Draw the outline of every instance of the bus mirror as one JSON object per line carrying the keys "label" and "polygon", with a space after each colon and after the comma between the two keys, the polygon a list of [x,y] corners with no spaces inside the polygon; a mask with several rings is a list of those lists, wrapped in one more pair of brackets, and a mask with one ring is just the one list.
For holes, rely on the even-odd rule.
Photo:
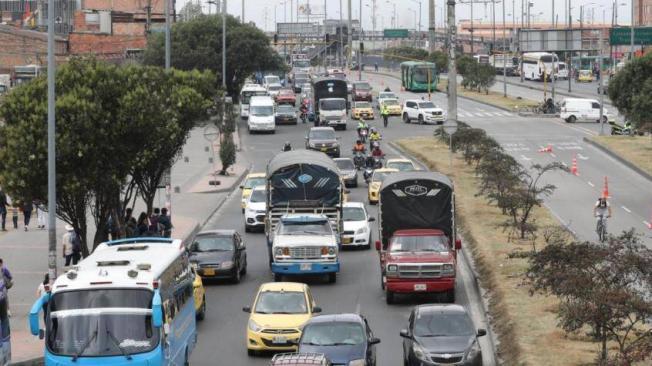
{"label": "bus mirror", "polygon": [[160,295],[159,290],[155,290],[152,302],[152,325],[156,328],[160,328],[163,324],[162,304]]}
{"label": "bus mirror", "polygon": [[29,317],[29,321],[30,331],[32,335],[40,337],[43,330],[39,328],[39,315],[42,310],[43,312],[44,305],[48,303],[51,295],[50,293],[45,293],[33,304],[30,310]]}

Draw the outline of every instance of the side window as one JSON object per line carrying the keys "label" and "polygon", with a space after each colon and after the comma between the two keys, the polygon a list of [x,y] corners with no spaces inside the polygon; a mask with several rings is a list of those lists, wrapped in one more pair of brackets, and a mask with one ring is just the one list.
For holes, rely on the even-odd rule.
{"label": "side window", "polygon": [[306,291],[308,301],[310,308],[313,308],[315,306],[315,302],[313,297],[312,296],[310,289],[311,288],[307,288]]}
{"label": "side window", "polygon": [[406,105],[407,108],[413,108],[415,107],[415,103],[413,102],[407,102]]}
{"label": "side window", "polygon": [[414,329],[414,313],[413,311],[410,315],[409,320],[409,330],[411,333]]}
{"label": "side window", "polygon": [[592,108],[595,109],[600,109],[600,104],[595,102],[592,102]]}

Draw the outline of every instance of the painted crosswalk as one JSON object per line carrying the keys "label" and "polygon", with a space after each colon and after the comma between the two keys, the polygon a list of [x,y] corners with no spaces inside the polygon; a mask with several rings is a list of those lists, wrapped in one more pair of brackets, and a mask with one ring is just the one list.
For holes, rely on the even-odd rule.
{"label": "painted crosswalk", "polygon": [[505,111],[496,111],[492,112],[482,111],[474,111],[458,110],[458,117],[476,118],[497,117],[516,117],[517,115],[513,113]]}

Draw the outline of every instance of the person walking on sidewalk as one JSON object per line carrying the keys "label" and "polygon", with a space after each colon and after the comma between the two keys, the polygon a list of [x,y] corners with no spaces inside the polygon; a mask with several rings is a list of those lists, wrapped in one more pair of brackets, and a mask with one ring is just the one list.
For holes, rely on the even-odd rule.
{"label": "person walking on sidewalk", "polygon": [[7,197],[1,187],[0,189],[0,209],[1,229],[2,231],[6,231],[5,224],[6,224],[7,208]]}
{"label": "person walking on sidewalk", "polygon": [[10,272],[6,266],[5,266],[2,258],[0,258],[0,300],[5,299],[7,311],[7,315],[11,317],[11,313],[9,307],[8,290],[13,287],[13,278]]}
{"label": "person walking on sidewalk", "polygon": [[37,223],[37,227],[40,229],[45,229],[46,225],[47,215],[44,209],[43,203],[39,200],[35,202],[36,207]]}
{"label": "person walking on sidewalk", "polygon": [[13,203],[10,208],[12,216],[13,227],[14,229],[18,229],[19,210],[18,205],[17,203]]}
{"label": "person walking on sidewalk", "polygon": [[167,215],[168,211],[167,208],[163,208],[162,207],[160,216],[158,218],[158,223],[161,228],[161,232],[162,236],[166,238],[170,238],[171,237],[172,225],[170,216]]}
{"label": "person walking on sidewalk", "polygon": [[125,225],[125,234],[126,238],[132,238],[137,237],[139,236],[139,232],[138,225],[135,218],[132,216],[133,217],[129,217],[129,218]]}
{"label": "person walking on sidewalk", "polygon": [[74,229],[71,225],[67,224],[65,228],[66,232],[63,235],[62,240],[63,244],[62,251],[63,257],[65,260],[65,266],[68,267],[71,263],[76,264],[73,258],[73,246],[74,238],[75,234]]}
{"label": "person walking on sidewalk", "polygon": [[148,230],[149,232],[149,236],[160,236],[161,230],[159,223],[160,209],[158,208],[154,208],[153,210],[153,214],[150,216],[149,221],[149,226]]}
{"label": "person walking on sidewalk", "polygon": [[147,214],[145,212],[141,212],[141,214],[139,215],[137,223],[138,233],[137,233],[139,237],[146,236],[149,227]]}
{"label": "person walking on sidewalk", "polygon": [[28,229],[33,209],[33,203],[31,199],[25,199],[23,202],[22,209],[24,216],[24,230],[28,232]]}

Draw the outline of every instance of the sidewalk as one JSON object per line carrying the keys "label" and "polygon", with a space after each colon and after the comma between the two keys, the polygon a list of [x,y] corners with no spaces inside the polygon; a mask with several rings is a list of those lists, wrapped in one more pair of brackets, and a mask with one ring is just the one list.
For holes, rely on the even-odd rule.
{"label": "sidewalk", "polygon": [[[171,214],[173,229],[172,237],[185,239],[195,234],[221,205],[232,188],[237,186],[250,165],[245,159],[244,154],[237,153],[237,164],[229,169],[229,177],[216,176],[221,185],[215,186],[209,185],[209,181],[215,179],[212,173],[214,168],[222,168],[219,159],[219,146],[215,149],[217,161],[213,164],[208,161],[211,156],[210,142],[203,137],[203,128],[196,128],[191,132],[179,161],[173,166],[171,180],[172,187]],[[0,256],[14,277],[14,286],[9,292],[12,334],[12,362],[18,362],[43,357],[43,342],[30,334],[27,324],[27,315],[36,295],[36,289],[47,270],[48,231],[36,229],[36,217],[30,224],[29,231],[25,232],[20,216],[18,231],[13,229],[10,216],[8,222],[8,232],[0,234]],[[154,207],[165,207],[165,190],[161,189],[154,201]],[[63,259],[60,254],[62,249],[58,242],[57,255],[59,274],[63,273]],[[57,238],[59,243],[64,232],[65,223],[57,220]],[[135,217],[146,208],[142,200],[133,207]],[[95,231],[92,218],[88,218],[89,229],[88,238],[91,242]],[[239,143],[237,134],[234,134],[237,146]]]}

